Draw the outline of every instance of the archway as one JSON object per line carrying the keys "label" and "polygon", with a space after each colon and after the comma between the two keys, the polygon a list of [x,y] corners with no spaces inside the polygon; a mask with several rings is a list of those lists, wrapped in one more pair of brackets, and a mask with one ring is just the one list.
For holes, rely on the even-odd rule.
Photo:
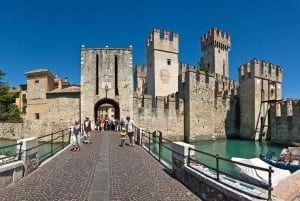
{"label": "archway", "polygon": [[99,110],[102,106],[107,105],[111,107],[112,108],[114,108],[114,112],[113,119],[116,120],[120,120],[120,110],[119,103],[117,102],[113,99],[107,98],[106,98],[99,100],[94,106],[94,121],[96,122],[98,117],[100,117],[99,114]]}

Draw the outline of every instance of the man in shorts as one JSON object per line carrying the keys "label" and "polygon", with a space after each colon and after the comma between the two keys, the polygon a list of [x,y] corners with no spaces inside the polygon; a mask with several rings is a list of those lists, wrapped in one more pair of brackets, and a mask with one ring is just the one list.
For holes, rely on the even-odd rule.
{"label": "man in shorts", "polygon": [[137,127],[133,120],[129,118],[131,117],[127,116],[126,118],[127,122],[126,121],[127,125],[127,134],[129,138],[129,142],[130,144],[128,145],[132,146],[135,146],[134,139],[134,127],[137,128]]}

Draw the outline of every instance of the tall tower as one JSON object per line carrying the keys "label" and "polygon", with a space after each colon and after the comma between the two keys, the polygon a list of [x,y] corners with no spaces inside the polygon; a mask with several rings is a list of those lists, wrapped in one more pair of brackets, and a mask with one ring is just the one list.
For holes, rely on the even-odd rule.
{"label": "tall tower", "polygon": [[231,47],[231,39],[230,35],[214,27],[208,31],[205,35],[201,37],[201,52],[202,50],[204,60],[209,68],[210,72],[222,75],[226,77],[229,77],[229,67],[228,54]]}
{"label": "tall tower", "polygon": [[254,59],[250,61],[239,67],[239,81],[240,85],[239,89],[240,109],[240,133],[242,138],[256,140],[262,140],[270,138],[270,122],[269,117],[270,103],[275,103],[282,100],[282,69],[280,66],[274,65],[270,63]]}
{"label": "tall tower", "polygon": [[107,47],[103,48],[87,48],[83,46],[81,49],[81,92],[80,96],[81,100],[81,119],[84,120],[86,115],[91,116],[95,121],[98,116],[98,110],[102,105],[109,104],[114,107],[114,118],[117,119],[125,118],[126,116],[131,115],[132,107],[132,102],[130,99],[133,90],[132,81],[132,47],[126,48],[111,48]]}
{"label": "tall tower", "polygon": [[152,95],[153,104],[156,96],[165,96],[169,94],[174,93],[178,91],[178,55],[179,49],[178,42],[179,36],[175,33],[170,34],[170,33],[164,30],[162,34],[159,29],[154,29],[147,40],[146,46],[147,46],[147,93]]}

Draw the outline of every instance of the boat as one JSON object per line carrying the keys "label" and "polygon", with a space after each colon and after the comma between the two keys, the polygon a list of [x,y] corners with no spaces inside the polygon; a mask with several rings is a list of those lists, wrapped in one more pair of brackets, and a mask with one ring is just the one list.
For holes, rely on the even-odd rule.
{"label": "boat", "polygon": [[[253,184],[265,186],[269,186],[269,172],[267,171],[260,170],[253,168],[244,166],[239,164],[233,163],[234,169],[239,173],[240,177],[246,180],[246,181],[250,181]],[[269,169],[270,165],[259,158],[253,158],[249,159],[236,157],[232,157],[231,159],[232,161],[263,168]],[[271,180],[272,184],[273,187],[277,185],[281,180],[291,175],[290,171],[286,170],[285,170],[271,166],[272,170],[274,170],[274,171],[271,176]]]}
{"label": "boat", "polygon": [[261,155],[260,158],[264,161],[273,166],[279,168],[286,170],[288,170],[293,173],[294,172],[300,169],[300,151],[299,147],[287,147],[289,148],[284,148],[281,152],[280,156],[276,157],[274,155],[271,151],[269,151],[265,154],[267,155]]}

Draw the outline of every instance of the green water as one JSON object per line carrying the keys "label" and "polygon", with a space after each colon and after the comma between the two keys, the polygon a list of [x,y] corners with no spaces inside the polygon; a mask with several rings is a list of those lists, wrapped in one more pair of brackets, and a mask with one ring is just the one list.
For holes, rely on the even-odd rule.
{"label": "green water", "polygon": [[[194,143],[195,149],[211,154],[215,156],[218,154],[218,156],[223,158],[230,159],[232,157],[251,158],[260,157],[260,154],[265,154],[270,149],[275,155],[279,155],[284,146],[276,144],[272,144],[268,142],[258,142],[252,141],[240,140],[226,139],[228,140],[204,141],[199,141]],[[216,168],[216,159],[210,156],[196,152],[195,155],[195,159],[203,165],[209,167]],[[169,149],[171,148],[171,144],[164,144],[162,147],[162,154],[161,158],[171,165],[172,162],[172,153]],[[219,160],[219,169],[224,172],[232,175],[236,176],[231,163],[225,161]],[[159,148],[158,145],[152,146],[151,145],[151,149],[154,153],[158,153]]]}
{"label": "green water", "polygon": [[[279,155],[284,146],[276,144],[272,144],[268,142],[262,142],[252,141],[240,140],[226,139],[228,140],[204,141],[199,141],[194,144],[196,149],[205,152],[209,153],[213,155],[217,155],[222,158],[231,159],[231,157],[250,158],[259,158],[261,154],[265,154],[270,149],[275,155]],[[216,159],[212,157],[200,153],[196,153],[194,157],[204,165],[211,167],[216,167]],[[232,163],[221,160],[219,160],[219,169],[224,172],[232,175],[236,176]]]}
{"label": "green water", "polygon": [[[39,161],[41,162],[45,160],[49,157],[51,156],[51,144],[47,143],[40,146],[39,147],[39,153],[38,151],[39,157]],[[0,149],[0,155],[12,155],[16,154],[16,152],[17,146],[13,146],[5,149]],[[0,147],[2,147],[15,144],[18,142],[14,140],[12,140],[0,139]],[[57,152],[63,148],[62,145],[62,144],[57,143],[52,145],[52,154],[56,153]]]}

